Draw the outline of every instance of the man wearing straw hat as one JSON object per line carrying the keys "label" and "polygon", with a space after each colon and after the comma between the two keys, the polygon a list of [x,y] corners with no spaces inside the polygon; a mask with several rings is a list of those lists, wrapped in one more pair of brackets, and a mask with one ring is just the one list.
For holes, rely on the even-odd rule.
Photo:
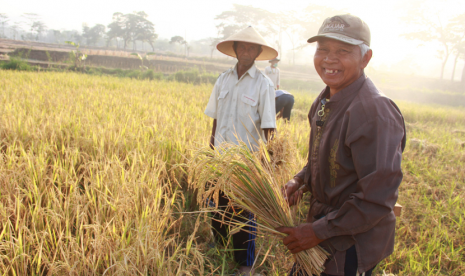
{"label": "man wearing straw hat", "polygon": [[[311,107],[308,117],[311,128],[308,159],[307,165],[285,185],[285,192],[291,205],[301,198],[303,192],[311,190],[310,207],[306,222],[295,227],[280,227],[278,230],[289,235],[282,241],[293,254],[320,245],[331,255],[325,264],[324,275],[369,276],[377,264],[393,252],[396,218],[393,211],[398,195],[398,188],[402,180],[401,161],[406,139],[406,135],[403,117],[395,103],[378,91],[372,81],[365,75],[364,70],[373,55],[370,46],[370,31],[366,23],[356,16],[345,14],[327,18],[319,30],[318,35],[311,37],[309,43],[317,42],[313,65],[326,86]],[[289,275],[305,275],[293,269]]]}
{"label": "man wearing straw hat", "polygon": [[[224,142],[239,144],[243,142],[252,150],[258,149],[258,140],[268,141],[271,136],[271,132],[276,128],[275,96],[274,85],[255,65],[255,60],[269,60],[275,58],[278,54],[251,25],[218,44],[217,49],[226,55],[237,58],[238,62],[234,67],[221,74],[215,84],[205,111],[206,115],[213,118],[213,124],[210,142],[211,148],[218,147]],[[232,235],[235,260],[239,266],[239,275],[249,275],[255,260],[255,237],[247,232],[240,231]],[[217,240],[227,236],[227,226],[213,219],[212,224]],[[227,206],[229,199],[220,195],[219,206]],[[249,223],[249,230],[253,230],[253,223]],[[251,213],[249,218],[254,218]]]}

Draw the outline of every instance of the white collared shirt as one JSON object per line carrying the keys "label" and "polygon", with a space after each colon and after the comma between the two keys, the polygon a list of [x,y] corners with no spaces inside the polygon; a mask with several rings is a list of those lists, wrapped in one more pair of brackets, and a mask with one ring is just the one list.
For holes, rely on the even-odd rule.
{"label": "white collared shirt", "polygon": [[264,71],[265,75],[269,77],[274,84],[275,89],[279,89],[276,87],[280,85],[280,69],[276,67],[276,68],[271,66],[267,66]]}
{"label": "white collared shirt", "polygon": [[215,136],[215,146],[218,147],[221,143],[225,141],[237,144],[241,141],[245,142],[250,150],[254,146],[258,145],[256,141],[262,139],[266,142],[263,129],[272,128],[276,128],[275,95],[273,84],[265,75],[256,68],[255,64],[245,73],[238,80],[237,65],[226,71],[217,80],[204,113],[217,121]]}

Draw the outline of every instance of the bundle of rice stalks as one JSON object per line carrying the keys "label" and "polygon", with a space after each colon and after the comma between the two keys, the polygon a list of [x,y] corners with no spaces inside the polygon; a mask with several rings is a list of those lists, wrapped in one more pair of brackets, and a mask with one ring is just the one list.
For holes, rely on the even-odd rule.
{"label": "bundle of rice stalks", "polygon": [[[274,169],[266,146],[262,143],[258,151],[252,152],[243,144],[238,146],[232,145],[225,146],[218,150],[203,149],[198,151],[190,165],[191,171],[190,178],[193,184],[198,183],[195,187],[199,189],[198,202],[206,202],[207,198],[218,202],[218,194],[221,189],[231,200],[233,207],[244,209],[256,215],[257,232],[265,236],[276,236],[283,237],[287,235],[275,230],[281,226],[293,227],[299,224],[281,191],[282,187],[274,178]],[[298,265],[310,275],[320,275],[328,253],[318,246],[294,255]],[[233,220],[224,222],[237,229],[243,227],[244,223]],[[226,212],[219,210],[213,210],[219,212]],[[216,183],[209,185],[204,183]],[[228,216],[232,214],[224,214]]]}

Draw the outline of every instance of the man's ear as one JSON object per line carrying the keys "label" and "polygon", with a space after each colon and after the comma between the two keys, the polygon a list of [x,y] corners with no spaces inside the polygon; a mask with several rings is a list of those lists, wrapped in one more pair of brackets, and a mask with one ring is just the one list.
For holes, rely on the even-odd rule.
{"label": "man's ear", "polygon": [[372,51],[370,48],[362,59],[362,65],[361,63],[362,69],[365,69],[367,66],[372,57],[373,52]]}

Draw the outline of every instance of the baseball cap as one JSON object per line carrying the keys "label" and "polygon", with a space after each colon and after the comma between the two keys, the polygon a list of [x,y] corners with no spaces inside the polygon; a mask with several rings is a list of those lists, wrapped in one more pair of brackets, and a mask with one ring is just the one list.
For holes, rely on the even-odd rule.
{"label": "baseball cap", "polygon": [[355,45],[359,45],[363,43],[370,47],[370,42],[371,38],[370,31],[368,25],[362,20],[358,17],[350,14],[344,14],[327,18],[323,23],[318,32],[318,34],[308,39],[307,42],[310,43],[314,42],[323,37],[334,39],[350,44]]}

